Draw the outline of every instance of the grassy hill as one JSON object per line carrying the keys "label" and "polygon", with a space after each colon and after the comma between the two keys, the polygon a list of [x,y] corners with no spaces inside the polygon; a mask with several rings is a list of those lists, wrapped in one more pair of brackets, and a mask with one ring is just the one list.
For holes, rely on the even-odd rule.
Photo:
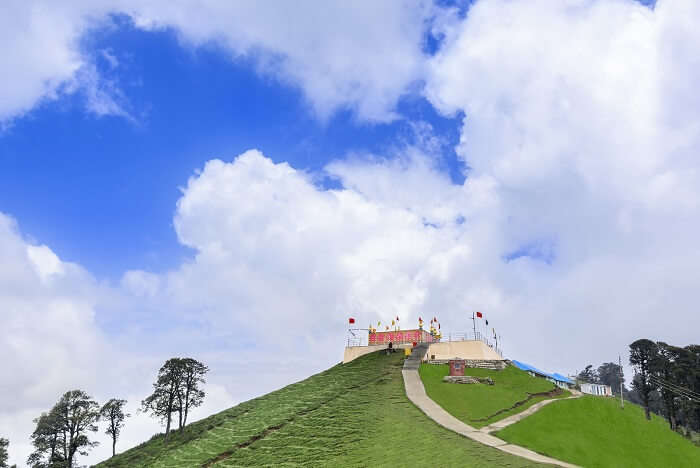
{"label": "grassy hill", "polygon": [[403,357],[398,353],[388,356],[374,352],[345,365],[339,365],[307,379],[189,425],[183,434],[174,434],[166,441],[160,436],[102,463],[100,467],[288,466],[427,466],[516,467],[535,466],[526,460],[501,452],[460,436],[437,425],[411,404],[405,396],[401,371]]}
{"label": "grassy hill", "polygon": [[465,373],[470,376],[483,377],[491,377],[496,385],[466,385],[443,383],[442,378],[449,374],[449,365],[422,364],[419,370],[427,395],[451,414],[469,425],[479,428],[520,412],[545,399],[567,397],[571,394],[566,391],[546,396],[537,394],[549,392],[555,393],[557,388],[554,384],[543,379],[533,377],[512,365],[501,371],[469,368]]}
{"label": "grassy hill", "polygon": [[624,410],[620,409],[619,400],[599,397],[588,396],[578,399],[561,401],[547,406],[518,423],[499,431],[494,435],[509,442],[527,447],[535,451],[586,467],[700,467],[700,448],[670,430],[665,420],[653,414],[650,422],[644,419],[643,409],[636,405],[626,404]]}

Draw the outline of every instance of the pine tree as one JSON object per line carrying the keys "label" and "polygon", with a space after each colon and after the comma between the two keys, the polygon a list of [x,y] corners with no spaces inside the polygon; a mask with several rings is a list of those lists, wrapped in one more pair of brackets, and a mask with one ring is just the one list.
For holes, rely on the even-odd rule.
{"label": "pine tree", "polygon": [[646,420],[651,420],[649,407],[650,393],[655,389],[650,380],[651,374],[651,367],[657,358],[658,350],[657,346],[653,341],[646,339],[641,339],[630,344],[630,363],[635,369],[637,373],[636,377],[633,381],[633,386],[640,396],[642,400],[645,411]]}
{"label": "pine tree", "polygon": [[101,416],[107,423],[107,427],[105,434],[109,435],[112,439],[113,457],[116,453],[116,443],[123,427],[126,418],[130,417],[130,414],[124,413],[123,409],[127,401],[122,399],[111,399],[100,409]]}

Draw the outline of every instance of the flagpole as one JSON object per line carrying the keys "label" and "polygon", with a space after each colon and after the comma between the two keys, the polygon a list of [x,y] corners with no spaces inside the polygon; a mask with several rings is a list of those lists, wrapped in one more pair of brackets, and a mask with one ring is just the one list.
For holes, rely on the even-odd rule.
{"label": "flagpole", "polygon": [[476,333],[475,318],[475,314],[473,311],[472,321],[473,320],[474,339],[475,341],[476,339]]}

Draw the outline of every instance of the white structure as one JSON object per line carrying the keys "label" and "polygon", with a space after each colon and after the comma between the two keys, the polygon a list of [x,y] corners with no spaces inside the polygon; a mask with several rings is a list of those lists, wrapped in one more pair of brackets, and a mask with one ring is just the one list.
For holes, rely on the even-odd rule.
{"label": "white structure", "polygon": [[599,396],[612,396],[612,391],[610,386],[601,384],[581,383],[580,387],[581,387],[581,393]]}

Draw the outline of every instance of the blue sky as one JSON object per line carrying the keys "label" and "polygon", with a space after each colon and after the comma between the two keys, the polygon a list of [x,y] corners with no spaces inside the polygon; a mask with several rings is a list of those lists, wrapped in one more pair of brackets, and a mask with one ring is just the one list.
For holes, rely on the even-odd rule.
{"label": "blue sky", "polygon": [[[124,105],[134,120],[118,116],[98,116],[85,112],[84,93],[70,94],[45,103],[18,120],[0,136],[0,155],[4,169],[0,175],[0,211],[12,213],[26,235],[50,246],[62,259],[82,264],[99,277],[117,279],[126,269],[141,268],[160,272],[179,264],[192,253],[178,243],[171,223],[176,203],[188,178],[210,158],[230,160],[247,149],[257,148],[275,161],[286,161],[295,168],[319,173],[327,163],[351,153],[386,154],[398,141],[411,138],[410,122],[426,120],[447,143],[442,166],[458,184],[463,180],[463,166],[451,149],[459,138],[460,115],[453,118],[440,116],[426,100],[418,95],[406,95],[397,106],[403,118],[390,123],[369,123],[358,120],[351,110],[341,110],[324,120],[315,115],[299,89],[268,76],[261,76],[249,59],[232,60],[227,52],[214,44],[196,49],[182,47],[173,31],[143,31],[135,28],[127,18],[117,17],[114,26],[95,31],[83,38],[83,48],[97,59],[98,71],[122,89]],[[103,55],[105,51],[119,61],[113,69]],[[332,179],[319,182],[332,188]]]}
{"label": "blue sky", "polygon": [[[363,324],[398,316],[406,327],[425,316],[438,316],[444,332],[468,332],[472,310],[483,311],[501,336],[506,356],[562,373],[624,358],[627,344],[643,336],[683,345],[696,340],[700,218],[700,107],[697,51],[700,4],[694,0],[641,1],[559,0],[283,2],[213,0],[199,4],[165,1],[48,2],[43,0],[12,0],[0,3],[0,187],[0,313],[7,332],[0,335],[0,355],[13,357],[0,380],[0,389],[21,389],[0,403],[0,436],[11,438],[12,463],[22,464],[31,450],[32,420],[68,388],[84,388],[100,400],[116,396],[129,399],[133,415],[162,360],[179,354],[200,358],[211,368],[207,401],[196,419],[328,368],[340,359],[348,316]],[[123,447],[139,444],[161,428],[144,414],[135,416],[123,436]],[[82,462],[93,463],[109,455],[105,442]]]}
{"label": "blue sky", "polygon": [[[123,272],[136,267],[159,272],[176,266],[193,254],[178,243],[171,223],[175,205],[188,178],[210,158],[229,160],[247,149],[257,148],[273,160],[289,162],[295,168],[319,173],[327,163],[353,152],[385,155],[402,140],[411,139],[411,122],[424,121],[432,125],[436,134],[446,142],[439,165],[455,183],[462,183],[467,170],[454,151],[463,114],[452,117],[442,115],[420,94],[420,86],[403,96],[396,106],[401,118],[391,123],[374,123],[361,120],[349,109],[340,109],[327,119],[318,118],[298,88],[274,77],[259,74],[252,59],[240,58],[231,60],[230,52],[214,43],[199,48],[183,47],[174,30],[145,31],[134,27],[129,17],[117,15],[107,27],[93,29],[81,37],[81,49],[94,59],[99,73],[121,90],[123,107],[132,115],[133,121],[120,116],[98,116],[85,112],[85,93],[71,93],[36,107],[0,134],[0,211],[13,214],[27,237],[48,245],[64,260],[80,263],[99,277],[116,280]],[[429,31],[424,35],[425,50],[433,55],[441,44]],[[473,2],[438,2],[445,7],[456,4],[463,19]],[[114,68],[104,56],[105,52],[119,60]],[[336,186],[332,180],[320,179],[327,188]],[[639,0],[642,4],[654,6],[654,0]]]}

